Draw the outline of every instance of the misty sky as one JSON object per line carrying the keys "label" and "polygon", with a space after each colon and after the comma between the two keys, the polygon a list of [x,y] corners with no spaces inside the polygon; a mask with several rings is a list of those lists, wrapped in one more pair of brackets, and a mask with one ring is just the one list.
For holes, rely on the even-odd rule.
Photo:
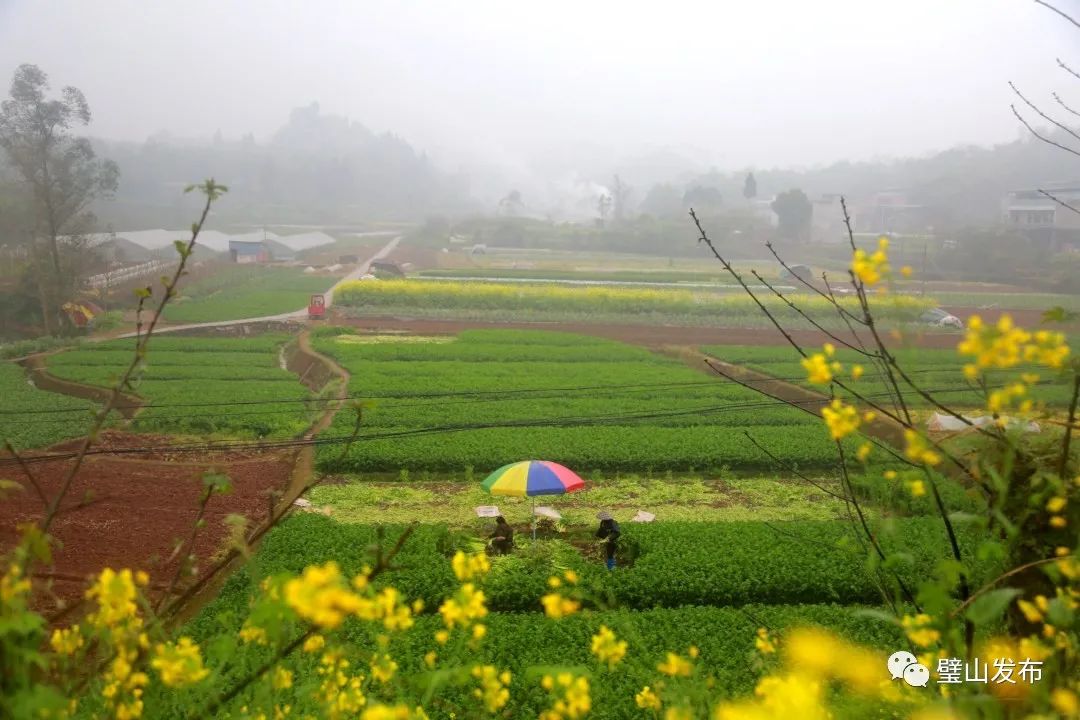
{"label": "misty sky", "polygon": [[[474,0],[424,3],[395,0],[264,2],[233,0],[0,0],[0,77],[5,88],[16,65],[33,62],[50,74],[55,87],[73,83],[86,93],[94,113],[93,135],[138,140],[163,129],[183,137],[207,137],[219,129],[229,138],[251,131],[263,139],[285,122],[290,108],[317,100],[325,112],[346,115],[377,131],[395,131],[447,167],[476,163],[555,171],[581,158],[628,157],[667,147],[697,154],[700,163],[724,169],[817,164],[841,159],[918,154],[966,142],[985,144],[1017,138],[1006,81],[1012,79],[1040,100],[1055,88],[1080,106],[1080,82],[1072,82],[1054,63],[1058,55],[1080,65],[1080,31],[1028,0],[735,0],[639,2]],[[1080,0],[1055,0],[1061,8],[1080,14]]]}

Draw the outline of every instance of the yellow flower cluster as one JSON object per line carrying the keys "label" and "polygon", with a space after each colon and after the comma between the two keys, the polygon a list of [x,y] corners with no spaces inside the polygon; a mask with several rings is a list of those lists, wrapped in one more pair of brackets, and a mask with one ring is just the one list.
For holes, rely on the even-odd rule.
{"label": "yellow flower cluster", "polygon": [[606,663],[609,668],[614,668],[625,656],[627,649],[627,641],[617,640],[615,633],[603,624],[591,639],[591,651],[601,663]]}
{"label": "yellow flower cluster", "polygon": [[158,673],[163,683],[169,687],[181,687],[196,683],[209,675],[209,670],[204,667],[199,647],[188,637],[181,637],[176,643],[172,642],[156,645],[151,665]]}
{"label": "yellow flower cluster", "polygon": [[657,670],[666,675],[674,677],[689,677],[693,670],[693,664],[687,659],[675,653],[669,651],[666,654],[665,660],[657,665]]}
{"label": "yellow flower cluster", "polygon": [[490,571],[491,566],[487,556],[483,553],[466,554],[459,550],[452,559],[452,568],[458,580],[463,582],[481,578]]}
{"label": "yellow flower cluster", "polygon": [[776,649],[775,643],[772,639],[767,629],[763,627],[757,630],[757,634],[755,640],[755,646],[759,652],[766,655],[775,653]]}
{"label": "yellow flower cluster", "polygon": [[495,713],[507,704],[510,696],[508,688],[511,681],[511,674],[507,671],[499,672],[493,665],[475,666],[472,671],[472,675],[479,681],[480,687],[473,690],[473,694],[476,698],[480,699],[489,713]]}
{"label": "yellow flower cluster", "polygon": [[649,710],[659,710],[662,705],[660,698],[656,694],[649,686],[645,686],[640,692],[635,695],[635,702],[638,708]]}
{"label": "yellow flower cluster", "polygon": [[559,619],[573,614],[580,609],[580,602],[556,592],[544,595],[541,599],[541,603],[544,608],[546,616],[553,619]]}
{"label": "yellow flower cluster", "polygon": [[323,566],[307,566],[301,576],[287,581],[284,587],[284,598],[287,604],[302,618],[324,629],[333,629],[339,627],[346,616],[357,612],[361,606],[361,598],[350,590],[336,562],[330,561]]}
{"label": "yellow flower cluster", "polygon": [[279,666],[275,668],[271,678],[271,685],[274,690],[284,690],[292,687],[294,676],[293,672]]}
{"label": "yellow flower cluster", "polygon": [[31,582],[23,577],[22,569],[17,563],[10,563],[7,572],[0,579],[0,609],[5,611],[14,606],[16,599],[23,599],[29,594],[31,587]]}
{"label": "yellow flower cluster", "polygon": [[[835,347],[830,343],[824,343],[822,352],[813,354],[801,360],[801,365],[807,371],[809,383],[824,385],[830,383],[835,375],[839,374],[842,370],[842,365],[837,361],[831,359],[835,354]],[[858,371],[858,376],[862,374],[861,366]]]}
{"label": "yellow flower cluster", "polygon": [[458,626],[467,627],[472,623],[486,616],[488,611],[485,605],[485,597],[483,591],[479,590],[471,583],[465,583],[460,588],[455,596],[444,601],[439,611],[447,628],[451,630]]}
{"label": "yellow flower cluster", "polygon": [[75,653],[82,647],[84,643],[82,634],[78,625],[75,625],[69,628],[54,630],[50,639],[50,645],[55,652],[61,655],[67,656]]}
{"label": "yellow flower cluster", "polygon": [[826,720],[831,717],[824,703],[824,686],[822,681],[815,676],[795,672],[779,676],[767,676],[760,681],[755,690],[756,699],[718,706],[713,713],[713,720],[772,720],[776,718],[798,718],[802,720]]}
{"label": "yellow flower cluster", "polygon": [[582,676],[575,677],[570,673],[560,673],[556,678],[546,674],[541,681],[542,687],[550,692],[558,692],[562,696],[557,696],[551,708],[540,713],[539,720],[576,720],[585,716],[591,710],[591,700],[588,679]]}
{"label": "yellow flower cluster", "polygon": [[857,431],[860,424],[860,419],[858,411],[854,406],[846,404],[838,398],[834,398],[829,406],[822,408],[821,414],[833,440],[840,440]]}
{"label": "yellow flower cluster", "polygon": [[422,602],[416,600],[410,608],[399,591],[392,587],[386,587],[371,597],[361,597],[361,602],[355,614],[362,620],[382,623],[386,630],[393,632],[406,630],[412,627],[414,623],[414,614],[420,612],[423,607]]}
{"label": "yellow flower cluster", "polygon": [[87,598],[95,602],[95,608],[86,618],[88,625],[102,634],[114,655],[102,675],[103,685],[102,695],[117,720],[128,720],[141,717],[143,710],[143,690],[150,680],[145,673],[136,671],[134,666],[140,652],[149,649],[149,642],[138,607],[139,590],[136,585],[146,585],[150,578],[143,572],[132,573],[128,568],[118,572],[108,568],[101,571],[86,593]]}
{"label": "yellow flower cluster", "polygon": [[327,651],[321,658],[317,673],[324,677],[315,698],[322,703],[327,717],[331,720],[355,716],[366,704],[366,697],[362,691],[363,675],[349,675],[349,661],[342,656],[340,651]]}
{"label": "yellow flower cluster", "polygon": [[905,429],[904,434],[906,446],[905,455],[914,462],[930,466],[934,466],[941,463],[941,456],[935,450],[931,449],[929,441],[920,433],[912,429]]}
{"label": "yellow flower cluster", "polygon": [[1032,333],[1015,326],[1010,315],[1003,314],[995,325],[986,325],[979,316],[972,316],[968,321],[965,337],[957,347],[959,354],[972,357],[974,361],[964,366],[964,374],[970,379],[976,379],[984,369],[994,368],[1001,369],[1011,368],[1023,362],[1035,363],[1052,368],[1061,368],[1069,355],[1070,350],[1062,333],[1043,330]]}
{"label": "yellow flower cluster", "polygon": [[900,622],[909,640],[919,647],[929,647],[935,645],[941,638],[940,632],[932,627],[933,619],[929,614],[921,613],[914,616],[904,616]]}
{"label": "yellow flower cluster", "polygon": [[878,249],[871,254],[861,249],[856,249],[853,254],[851,266],[852,273],[866,286],[874,286],[890,273],[890,267],[888,263],[887,251],[889,242],[886,237],[880,237],[878,241]]}
{"label": "yellow flower cluster", "polygon": [[827,632],[816,628],[800,628],[785,634],[785,659],[789,668],[798,673],[816,678],[840,680],[858,693],[873,694],[880,690],[883,683],[888,684],[888,675],[877,654],[847,643]]}

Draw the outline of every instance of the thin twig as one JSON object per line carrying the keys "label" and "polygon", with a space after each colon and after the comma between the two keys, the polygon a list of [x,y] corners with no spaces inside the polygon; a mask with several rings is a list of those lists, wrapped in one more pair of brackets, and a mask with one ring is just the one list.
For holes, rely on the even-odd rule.
{"label": "thin twig", "polygon": [[751,274],[770,290],[790,308],[796,312],[814,327],[832,340],[858,353],[869,356],[869,353],[834,334],[825,328],[762,277],[756,270],[752,270]]}
{"label": "thin twig", "polygon": [[1065,63],[1059,58],[1057,58],[1057,63],[1061,68],[1065,70],[1076,78],[1080,80],[1080,74]]}
{"label": "thin twig", "polygon": [[959,606],[951,612],[951,616],[955,617],[973,603],[977,599],[995,586],[999,582],[1009,577],[1029,569],[1054,562],[1062,559],[1057,557],[1043,559],[1027,563],[1012,569],[1000,575],[987,583],[972,594]]}
{"label": "thin twig", "polygon": [[141,338],[131,361],[96,417],[69,469],[65,475],[58,492],[49,507],[40,527],[43,533],[47,532],[63,499],[68,492],[82,464],[87,452],[95,441],[123,388],[127,386],[137,367],[143,360],[149,340],[184,271],[187,260],[193,250],[213,203],[226,188],[218,185],[211,179],[201,186],[206,194],[206,201],[199,221],[192,226],[192,235],[186,246],[186,251],[181,253],[181,259],[150,322],[145,335]]}
{"label": "thin twig", "polygon": [[20,455],[8,440],[5,439],[4,444],[7,451],[17,462],[41,501],[44,507],[48,507],[49,503],[48,499],[33,473]]}
{"label": "thin twig", "polygon": [[1079,151],[1057,142],[1044,136],[1034,129],[1027,120],[1022,117],[1014,105],[1010,105],[1011,110],[1016,117],[1028,130],[1032,135],[1043,142],[1058,148],[1074,155],[1080,157],[1080,151]]}
{"label": "thin twig", "polygon": [[1056,92],[1053,92],[1052,95],[1056,102],[1067,111],[1073,115],[1080,116],[1080,112],[1076,111],[1064,102]]}
{"label": "thin twig", "polygon": [[1038,115],[1075,139],[1080,141],[1080,135],[1072,129],[1056,120],[1044,112],[1021,93],[1011,81],[1008,84],[1015,94],[1031,109]]}
{"label": "thin twig", "polygon": [[1070,210],[1075,213],[1080,214],[1080,209],[1058,198],[1045,190],[1039,189],[1038,192],[1063,207]]}

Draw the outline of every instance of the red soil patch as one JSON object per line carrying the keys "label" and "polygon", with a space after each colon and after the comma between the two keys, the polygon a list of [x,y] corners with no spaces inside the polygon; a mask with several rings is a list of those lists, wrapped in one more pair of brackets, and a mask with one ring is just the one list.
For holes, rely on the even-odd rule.
{"label": "red soil patch", "polygon": [[[226,473],[232,480],[232,493],[212,496],[194,549],[199,570],[206,571],[228,535],[224,520],[228,514],[243,514],[253,526],[267,517],[272,494],[287,488],[297,451],[248,452],[245,457],[237,458],[237,453],[177,453],[174,460],[96,456],[88,457],[73,484],[50,531],[58,541],[52,566],[39,568],[39,608],[48,614],[82,597],[87,577],[106,567],[144,569],[151,575],[151,588],[161,592],[171,580],[180,560],[171,556],[178,540],[188,538],[197,512],[204,472],[213,470]],[[21,480],[27,489],[8,496],[0,506],[0,551],[11,548],[18,539],[17,525],[42,519],[45,505],[16,468],[9,468],[4,476]],[[47,498],[55,497],[70,462],[45,462],[31,467]],[[156,438],[107,432],[104,444],[112,448],[158,443]]]}

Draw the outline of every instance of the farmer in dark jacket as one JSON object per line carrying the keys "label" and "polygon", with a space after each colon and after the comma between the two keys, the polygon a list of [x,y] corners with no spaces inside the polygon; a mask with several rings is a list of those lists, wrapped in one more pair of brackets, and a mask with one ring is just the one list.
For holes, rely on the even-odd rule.
{"label": "farmer in dark jacket", "polygon": [[615,566],[615,559],[617,547],[617,543],[621,533],[618,523],[613,518],[610,514],[606,512],[600,512],[597,516],[600,521],[600,525],[596,537],[604,541],[606,557],[606,565],[608,570],[613,570]]}
{"label": "farmer in dark jacket", "polygon": [[500,515],[496,519],[496,525],[495,530],[491,536],[491,545],[495,554],[508,554],[513,548],[513,536],[514,532],[512,528],[506,521],[504,517]]}

